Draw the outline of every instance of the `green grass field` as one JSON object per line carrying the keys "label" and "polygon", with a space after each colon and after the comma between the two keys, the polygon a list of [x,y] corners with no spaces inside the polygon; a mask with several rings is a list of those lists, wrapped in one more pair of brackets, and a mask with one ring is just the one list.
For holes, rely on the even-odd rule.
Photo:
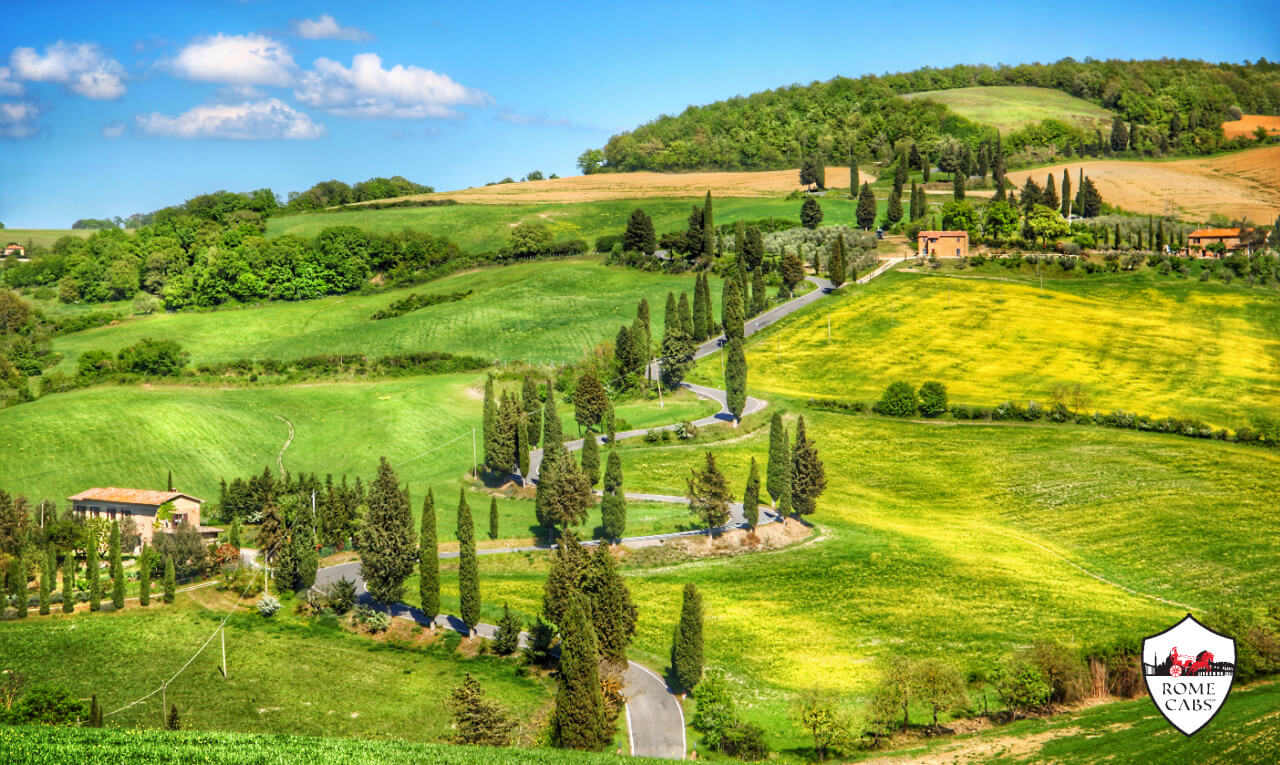
{"label": "green grass field", "polygon": [[[548,682],[516,675],[517,662],[486,655],[468,659],[454,654],[443,642],[426,649],[380,642],[289,614],[287,607],[269,622],[254,614],[235,614],[226,627],[228,678],[220,675],[220,641],[214,641],[166,691],[167,701],[178,706],[185,729],[337,736],[438,742],[449,737],[451,721],[441,699],[469,673],[522,720],[529,720],[552,699]],[[224,612],[201,608],[185,593],[175,605],[126,608],[123,612],[36,617],[0,624],[0,651],[6,666],[20,668],[29,686],[60,684],[82,699],[96,693],[106,714],[143,696],[174,674],[215,630]],[[113,728],[160,727],[161,715],[158,696],[106,718]]]}
{"label": "green grass field", "polygon": [[[640,207],[652,218],[658,234],[686,229],[691,205],[703,201],[701,196],[695,199],[648,198],[637,200],[615,200],[566,204],[556,203],[518,205],[468,204],[452,206],[404,208],[276,217],[268,223],[268,235],[297,234],[311,237],[327,226],[352,225],[382,233],[398,232],[407,228],[425,231],[451,239],[466,251],[481,252],[496,251],[506,242],[513,226],[523,221],[544,222],[557,238],[582,237],[591,245],[602,234],[622,234],[631,211]],[[739,220],[760,220],[770,218],[798,220],[802,200],[755,198],[715,198],[714,203],[715,220],[718,225]],[[855,224],[856,212],[854,199],[822,199],[825,224]],[[838,186],[839,178],[831,181]]]}
{"label": "green grass field", "polygon": [[1085,128],[1109,128],[1112,115],[1106,109],[1058,90],[1034,87],[1014,86],[981,86],[906,94],[902,97],[909,99],[926,99],[944,104],[959,115],[976,122],[993,126],[1005,132],[1047,119],[1053,119]]}
{"label": "green grass field", "polygon": [[[287,360],[321,353],[364,353],[370,356],[421,351],[451,352],[507,361],[522,360],[537,364],[570,362],[604,340],[613,340],[620,325],[632,323],[639,299],[648,298],[655,337],[660,338],[666,293],[692,292],[694,277],[666,275],[603,265],[597,257],[559,261],[545,261],[479,269],[457,274],[424,285],[367,296],[340,296],[311,301],[275,302],[260,306],[203,313],[158,314],[56,338],[53,348],[65,356],[61,368],[71,373],[80,354],[91,349],[117,350],[145,337],[177,340],[191,355],[193,363],[267,357]],[[410,293],[450,293],[474,290],[475,294],[463,300],[428,307],[391,319],[372,321],[371,314]],[[721,289],[717,278],[711,287],[717,306]]]}
{"label": "green grass field", "polygon": [[[1003,401],[1049,403],[1055,386],[1079,383],[1088,389],[1087,411],[1120,409],[1155,416],[1197,416],[1212,424],[1235,429],[1256,415],[1274,416],[1280,396],[1280,294],[1174,279],[1046,279],[1043,296],[1032,270],[1025,267],[1016,280],[1007,278],[1003,268],[991,267],[978,278],[953,278],[896,272],[832,298],[754,337],[748,347],[749,385],[798,397],[814,396],[875,402],[889,383],[902,379],[917,386],[930,379],[945,382],[952,402],[993,406]],[[719,367],[701,364],[693,379],[718,383]]]}
{"label": "green grass field", "polygon": [[15,229],[5,228],[0,230],[0,241],[6,243],[13,242],[25,246],[29,242],[35,245],[46,247],[50,247],[60,238],[67,235],[85,238],[89,237],[94,231],[90,229]]}

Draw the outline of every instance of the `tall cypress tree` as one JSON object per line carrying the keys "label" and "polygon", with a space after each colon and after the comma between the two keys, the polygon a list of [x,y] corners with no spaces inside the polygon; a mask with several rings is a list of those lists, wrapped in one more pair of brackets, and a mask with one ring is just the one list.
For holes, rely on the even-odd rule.
{"label": "tall cypress tree", "polygon": [[764,312],[767,307],[768,297],[762,268],[758,268],[753,271],[751,287],[752,296],[751,309],[751,313],[754,317]]}
{"label": "tall cypress tree", "polygon": [[953,174],[953,198],[957,201],[963,201],[965,198],[966,184],[966,178],[963,173],[956,170]]}
{"label": "tall cypress tree", "polygon": [[417,558],[408,493],[400,487],[397,475],[387,459],[382,457],[368,497],[365,528],[361,533],[361,567],[369,594],[380,603],[389,604],[395,603],[403,599],[404,583],[412,571]]}
{"label": "tall cypress tree", "polygon": [[483,410],[483,432],[482,436],[483,460],[486,465],[492,468],[496,461],[497,456],[494,451],[495,445],[495,439],[498,423],[498,404],[495,396],[493,375],[487,377],[484,389]]}
{"label": "tall cypress tree", "polygon": [[733,278],[725,278],[722,295],[722,323],[726,339],[743,338],[744,313],[743,300],[738,281]]}
{"label": "tall cypress tree", "polygon": [[67,613],[73,613],[75,601],[74,594],[74,581],[76,577],[76,563],[73,551],[69,550],[64,557],[63,568],[62,595],[62,612]]}
{"label": "tall cypress tree", "polygon": [[752,456],[749,473],[742,501],[745,519],[749,527],[753,529],[758,525],[759,517],[759,507],[760,481],[756,459]]}
{"label": "tall cypress tree", "polygon": [[489,510],[489,538],[495,541],[499,536],[499,518],[498,509],[496,501],[496,497],[491,497],[491,502]]}
{"label": "tall cypress tree", "polygon": [[51,600],[52,582],[56,577],[56,555],[51,549],[46,552],[41,570],[39,594],[39,614],[49,616],[51,608]]}
{"label": "tall cypress tree", "polygon": [[847,272],[847,266],[842,235],[837,235],[833,243],[832,252],[828,260],[828,278],[837,289],[844,283]]}
{"label": "tall cypress tree", "polygon": [[141,553],[139,557],[139,600],[141,606],[149,606],[152,581],[151,568],[151,560],[152,554],[148,546],[143,545]]}
{"label": "tall cypress tree", "polygon": [[165,566],[163,584],[163,601],[171,605],[176,599],[176,575],[174,562],[172,556],[170,555],[165,558]]}
{"label": "tall cypress tree", "polygon": [[541,413],[542,405],[538,395],[537,383],[531,375],[525,375],[522,382],[521,403],[525,416],[526,433],[525,442],[531,450],[537,448],[540,442],[542,421]]}
{"label": "tall cypress tree", "polygon": [[547,386],[547,392],[543,415],[543,435],[542,439],[544,452],[544,462],[549,454],[562,446],[563,442],[562,424],[557,411],[554,390],[554,382],[548,379]]}
{"label": "tall cypress tree", "polygon": [[595,632],[587,617],[588,607],[582,594],[574,593],[569,599],[566,618],[561,628],[562,637],[560,671],[560,686],[555,698],[555,707],[552,718],[552,740],[557,747],[592,751],[598,751],[607,746],[613,736],[607,725],[598,667],[599,656]]}
{"label": "tall cypress tree", "polygon": [[771,418],[769,454],[767,465],[766,488],[773,500],[774,505],[784,517],[789,508],[791,484],[791,458],[787,432],[784,426],[781,413],[775,410]]}
{"label": "tall cypress tree", "polygon": [[869,184],[864,183],[859,193],[856,211],[856,218],[859,227],[865,230],[870,230],[875,223],[876,211],[876,201],[875,196]]}
{"label": "tall cypress tree", "polygon": [[686,692],[693,692],[702,677],[704,663],[703,640],[703,614],[701,597],[694,584],[690,582],[684,585],[681,614],[679,622],[675,629],[672,650],[672,671],[681,686]]}
{"label": "tall cypress tree", "polygon": [[118,522],[113,522],[110,539],[110,546],[112,581],[112,600],[114,608],[118,610],[124,608],[125,598],[125,589],[124,570],[122,561],[120,528]]}
{"label": "tall cypress tree", "polygon": [[430,487],[422,508],[419,539],[419,592],[421,607],[428,621],[433,621],[440,611],[440,582],[437,534],[437,523],[433,492]]}
{"label": "tall cypress tree", "polygon": [[850,198],[852,198],[856,195],[860,185],[860,177],[856,159],[851,148],[849,156]]}
{"label": "tall cypress tree", "polygon": [[1002,145],[1002,137],[998,131],[992,159],[992,171],[993,183],[995,190],[993,201],[1006,201],[1005,176],[1005,164]]}
{"label": "tall cypress tree", "polygon": [[473,630],[479,622],[481,605],[474,526],[470,509],[465,497],[465,487],[460,487],[459,501],[457,517],[457,536],[459,543],[459,584],[460,616],[469,629]]}
{"label": "tall cypress tree", "polygon": [[703,273],[702,283],[703,301],[706,306],[706,312],[704,318],[704,333],[708,339],[717,334],[713,303],[708,274]]}
{"label": "tall cypress tree", "polygon": [[1052,209],[1058,209],[1060,205],[1060,201],[1057,194],[1054,175],[1050,172],[1047,177],[1046,184],[1041,195],[1041,204]]}
{"label": "tall cypress tree", "polygon": [[637,611],[631,600],[628,588],[618,571],[612,554],[607,544],[596,545],[587,569],[584,584],[584,592],[588,595],[592,623],[595,629],[601,658],[619,665],[626,665],[626,650],[636,630]]}
{"label": "tall cypress tree", "polygon": [[708,261],[714,257],[715,239],[715,228],[713,220],[713,211],[711,194],[709,189],[706,194],[702,216],[703,229],[702,244],[703,245],[701,255]]}
{"label": "tall cypress tree", "polygon": [[603,496],[601,506],[604,538],[608,540],[619,540],[624,536],[626,524],[626,502],[623,486],[623,478],[620,458],[616,449],[610,448],[607,460],[603,488]]}
{"label": "tall cypress tree", "polygon": [[725,369],[725,382],[727,394],[727,406],[734,418],[735,428],[740,420],[746,401],[746,391],[747,367],[741,338],[735,337],[729,341],[729,346]]}
{"label": "tall cypress tree", "polygon": [[902,191],[892,193],[889,199],[886,211],[886,219],[890,225],[896,225],[903,217],[903,210],[901,202],[901,197]]}
{"label": "tall cypress tree", "polygon": [[600,477],[599,445],[596,436],[589,432],[584,439],[581,454],[581,469],[592,487],[599,483]]}
{"label": "tall cypress tree", "polygon": [[8,580],[10,594],[16,602],[18,618],[25,618],[28,614],[28,596],[27,577],[21,556],[15,556],[9,560]]}
{"label": "tall cypress tree", "polygon": [[798,419],[795,442],[792,454],[792,492],[791,501],[796,515],[805,515],[814,513],[817,498],[822,494],[826,487],[825,469],[813,442],[807,439],[803,415]]}
{"label": "tall cypress tree", "polygon": [[90,610],[95,612],[100,609],[101,591],[101,581],[99,571],[99,565],[98,538],[95,530],[90,526],[86,548],[86,572],[89,582]]}
{"label": "tall cypress tree", "polygon": [[693,328],[693,338],[696,342],[700,343],[708,339],[707,330],[707,317],[709,309],[703,289],[703,285],[706,275],[701,273],[696,276],[692,310]]}
{"label": "tall cypress tree", "polygon": [[1068,169],[1064,168],[1063,172],[1061,188],[1061,198],[1060,213],[1066,218],[1071,214],[1073,201],[1072,195],[1071,182]]}
{"label": "tall cypress tree", "polygon": [[562,630],[566,625],[567,615],[570,599],[581,592],[582,584],[588,565],[588,555],[579,542],[575,533],[571,530],[566,530],[561,537],[558,545],[552,553],[547,578],[544,583],[543,606],[543,617]]}
{"label": "tall cypress tree", "polygon": [[680,326],[687,336],[693,337],[693,319],[687,293],[681,292],[678,303],[678,315]]}

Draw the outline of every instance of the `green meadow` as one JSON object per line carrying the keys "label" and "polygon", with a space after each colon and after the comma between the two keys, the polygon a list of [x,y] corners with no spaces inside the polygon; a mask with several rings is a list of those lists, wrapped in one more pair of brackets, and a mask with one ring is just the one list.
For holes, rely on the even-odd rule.
{"label": "green meadow", "polygon": [[[1024,405],[1033,399],[1048,407],[1058,386],[1082,385],[1087,393],[1085,412],[1123,410],[1154,416],[1198,417],[1218,427],[1238,428],[1257,415],[1274,416],[1280,396],[1280,294],[1187,280],[1050,278],[1042,288],[1027,266],[1015,279],[1001,275],[1002,268],[992,267],[976,278],[892,272],[865,286],[845,291],[753,337],[747,353],[750,386],[797,397],[815,396],[874,403],[889,383],[901,379],[917,386],[930,379],[946,383],[952,403],[994,406],[1007,399]],[[703,364],[692,375],[701,382],[719,382],[719,366]]]}
{"label": "green meadow", "polygon": [[[592,246],[596,237],[605,234],[621,234],[632,211],[640,207],[651,217],[659,234],[685,230],[692,204],[702,204],[702,198],[655,198],[572,203],[514,204],[464,204],[447,206],[362,210],[276,217],[268,222],[268,236],[288,234],[314,236],[325,227],[350,225],[381,233],[397,232],[406,229],[424,230],[450,239],[469,252],[496,252],[508,239],[511,228],[524,221],[544,223],[557,238],[583,238]],[[798,220],[802,201],[777,198],[718,198],[714,199],[715,222],[721,224],[742,220],[785,219]],[[856,201],[832,197],[822,200],[825,225],[854,224],[856,220]]]}
{"label": "green meadow", "polygon": [[[71,372],[80,353],[93,349],[115,351],[144,338],[177,340],[197,364],[246,358],[292,359],[315,354],[362,353],[370,356],[427,351],[472,355],[487,359],[545,364],[571,362],[604,340],[612,341],[621,325],[633,322],[640,298],[648,298],[655,337],[660,337],[666,293],[693,292],[693,275],[675,276],[602,265],[599,258],[577,258],[564,261],[542,261],[478,269],[452,275],[424,285],[365,296],[339,296],[310,301],[281,302],[201,313],[158,314],[56,338],[53,348],[64,355],[63,370]],[[411,293],[456,293],[471,290],[475,294],[462,300],[427,307],[392,319],[370,320],[372,313]],[[713,277],[712,295],[718,306],[720,282]]]}
{"label": "green meadow", "polygon": [[95,232],[91,229],[20,229],[2,228],[0,232],[0,243],[6,244],[11,242],[23,245],[32,244],[44,247],[50,247],[62,236],[74,236],[82,238],[86,238]]}
{"label": "green meadow", "polygon": [[977,86],[962,88],[912,93],[902,96],[908,99],[925,99],[944,104],[958,114],[972,121],[992,126],[1006,132],[1048,119],[1053,119],[1080,127],[1109,129],[1112,114],[1102,107],[1059,90],[1022,86]]}

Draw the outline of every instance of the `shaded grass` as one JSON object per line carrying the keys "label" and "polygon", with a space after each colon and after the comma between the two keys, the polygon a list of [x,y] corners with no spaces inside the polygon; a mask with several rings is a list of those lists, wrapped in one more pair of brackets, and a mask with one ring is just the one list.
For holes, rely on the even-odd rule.
{"label": "shaded grass", "polygon": [[908,99],[925,99],[944,104],[959,115],[976,122],[992,126],[1006,132],[1047,119],[1054,119],[1079,127],[1109,129],[1112,114],[1102,107],[1059,90],[1022,86],[977,86],[971,87],[912,93],[902,96]]}

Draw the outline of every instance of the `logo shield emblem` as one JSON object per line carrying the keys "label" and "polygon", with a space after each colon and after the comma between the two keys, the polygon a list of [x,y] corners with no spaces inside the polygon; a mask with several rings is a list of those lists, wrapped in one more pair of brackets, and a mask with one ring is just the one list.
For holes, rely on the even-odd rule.
{"label": "logo shield emblem", "polygon": [[1142,655],[1144,680],[1149,693],[1162,715],[1176,728],[1189,737],[1193,735],[1215,716],[1228,696],[1233,682],[1236,658],[1235,639],[1210,630],[1189,614],[1185,618],[1165,631],[1143,639]]}

